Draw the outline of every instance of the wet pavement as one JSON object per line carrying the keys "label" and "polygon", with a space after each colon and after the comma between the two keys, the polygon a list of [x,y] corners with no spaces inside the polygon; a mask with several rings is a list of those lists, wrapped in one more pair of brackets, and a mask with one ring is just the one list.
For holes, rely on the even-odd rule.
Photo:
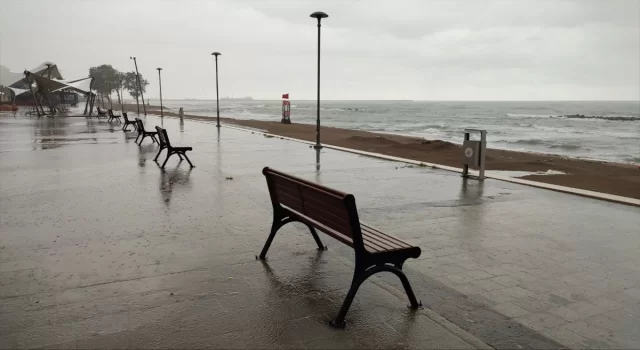
{"label": "wet pavement", "polygon": [[[325,149],[318,154],[307,145],[228,128],[217,130],[213,124],[147,116],[147,129],[163,124],[172,140],[195,147],[189,155],[196,169],[172,156],[164,172],[153,161],[158,148],[147,138],[141,148],[134,143],[135,134],[122,132],[119,125],[81,118],[33,118],[0,116],[0,348],[202,348],[475,348],[487,344],[496,348],[640,348],[640,212],[638,208],[491,180],[463,180],[457,174]],[[266,165],[355,194],[362,221],[423,248],[421,258],[405,263],[405,271],[425,309],[414,313],[405,307],[407,300],[396,276],[380,274],[363,284],[350,311],[346,330],[334,330],[325,323],[336,314],[349,286],[353,268],[353,252],[326,236],[322,237],[329,250],[319,253],[304,227],[290,225],[278,232],[265,263],[254,259],[264,244],[272,218],[267,188],[260,170]]]}

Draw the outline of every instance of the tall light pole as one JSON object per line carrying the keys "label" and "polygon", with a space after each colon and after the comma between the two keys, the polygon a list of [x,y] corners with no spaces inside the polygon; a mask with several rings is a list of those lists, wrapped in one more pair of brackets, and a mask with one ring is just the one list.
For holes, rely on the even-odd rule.
{"label": "tall light pole", "polygon": [[160,96],[161,112],[161,116],[163,119],[163,112],[162,95],[161,78],[161,72],[162,68],[157,68],[159,77],[160,92]]}
{"label": "tall light pole", "polygon": [[321,18],[327,18],[328,16],[325,12],[318,11],[311,14],[310,17],[317,19],[318,35],[318,39],[317,44],[318,48],[317,53],[317,110],[316,133],[316,143],[314,146],[315,149],[321,149],[322,147],[320,143],[320,61],[321,25]]}
{"label": "tall light pole", "polygon": [[218,57],[222,54],[218,52],[213,52],[211,55],[215,56],[216,76],[216,92],[217,112],[217,122],[216,127],[219,128],[221,127],[220,123],[219,102],[218,81]]}
{"label": "tall light pole", "polygon": [[125,112],[124,111],[124,107],[123,105],[124,101],[123,88],[124,84],[124,80],[122,78],[120,81],[119,91],[120,89],[120,95],[121,109],[121,113]]}
{"label": "tall light pole", "polygon": [[[144,113],[145,117],[147,115],[144,101],[144,97],[140,81],[137,65],[136,57],[130,57],[134,62],[135,67],[136,71],[136,76],[138,87],[138,91],[141,97],[143,105]],[[139,113],[139,103],[138,105],[138,115]],[[136,97],[137,102],[138,104],[138,100]]]}

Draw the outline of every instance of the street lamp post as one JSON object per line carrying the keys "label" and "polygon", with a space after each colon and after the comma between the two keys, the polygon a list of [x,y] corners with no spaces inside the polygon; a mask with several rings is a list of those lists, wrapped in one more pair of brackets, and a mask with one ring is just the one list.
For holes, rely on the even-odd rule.
{"label": "street lamp post", "polygon": [[320,61],[321,25],[321,18],[327,18],[328,16],[325,12],[318,11],[311,14],[310,17],[317,19],[318,35],[317,46],[318,46],[317,55],[317,109],[316,132],[316,143],[313,147],[318,150],[322,148],[322,146],[320,143]]}
{"label": "street lamp post", "polygon": [[[136,57],[130,57],[131,60],[133,58],[136,71],[136,78],[137,80],[138,90],[142,100],[144,113],[145,117],[147,115],[146,110],[145,102],[144,101],[144,97],[140,81],[137,65]],[[136,93],[136,98],[138,106],[138,115],[139,113],[139,105],[137,95]]]}
{"label": "street lamp post", "polygon": [[218,57],[222,54],[218,52],[213,52],[211,55],[215,56],[216,76],[216,92],[217,112],[217,123],[216,127],[219,128],[221,127],[220,122],[219,103],[218,81]]}
{"label": "street lamp post", "polygon": [[124,100],[123,89],[124,83],[124,79],[123,81],[121,78],[119,87],[120,93],[121,111],[121,113],[124,113],[124,105],[123,107]]}
{"label": "street lamp post", "polygon": [[161,72],[162,68],[157,68],[159,76],[160,95],[161,112],[161,116],[163,119],[163,111],[162,94],[161,77]]}

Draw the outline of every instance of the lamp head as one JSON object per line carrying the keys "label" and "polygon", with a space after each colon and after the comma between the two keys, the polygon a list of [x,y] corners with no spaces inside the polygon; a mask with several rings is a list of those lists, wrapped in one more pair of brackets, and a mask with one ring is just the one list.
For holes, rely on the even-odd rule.
{"label": "lamp head", "polygon": [[217,59],[217,56],[221,55],[221,53],[217,52],[212,52],[214,53],[210,54],[216,56]]}
{"label": "lamp head", "polygon": [[163,69],[161,68],[155,68],[159,71],[161,71]]}
{"label": "lamp head", "polygon": [[329,16],[325,13],[320,11],[316,11],[310,15],[310,17],[315,18],[317,18],[319,20],[323,18],[327,18]]}

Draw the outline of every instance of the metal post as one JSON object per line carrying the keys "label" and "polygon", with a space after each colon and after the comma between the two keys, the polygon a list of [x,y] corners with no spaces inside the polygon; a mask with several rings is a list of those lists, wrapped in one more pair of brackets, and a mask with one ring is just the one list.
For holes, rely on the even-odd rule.
{"label": "metal post", "polygon": [[88,112],[89,101],[91,97],[92,86],[94,81],[94,79],[92,76],[90,83],[88,96],[87,94],[86,98],[87,96],[87,100],[85,106],[84,114],[86,115]]}
{"label": "metal post", "polygon": [[40,117],[40,110],[39,110],[35,92],[33,91],[32,84],[33,83],[29,82],[29,75],[30,73],[25,70],[24,75],[25,73],[25,80],[26,82],[29,86],[30,91],[31,91],[34,103],[34,108],[35,106],[38,118]]}
{"label": "metal post", "polygon": [[140,112],[139,107],[139,80],[138,76],[137,65],[134,57],[130,57],[131,60],[133,58],[136,71],[136,78],[137,84],[135,89],[136,91],[136,97],[137,111],[138,116]]}
{"label": "metal post", "polygon": [[320,143],[320,71],[321,43],[321,18],[327,18],[328,16],[326,13],[317,11],[311,14],[310,17],[317,18],[318,35],[317,46],[317,109],[316,132],[316,143],[314,146],[315,149],[321,149],[322,147]]}
{"label": "metal post", "polygon": [[163,118],[163,112],[162,95],[161,78],[161,72],[162,68],[157,68],[159,76],[160,95],[161,113],[161,118]]}
{"label": "metal post", "polygon": [[218,52],[214,52],[211,54],[215,56],[216,77],[216,92],[217,112],[217,122],[216,127],[219,128],[221,127],[220,122],[219,103],[219,99],[218,78],[218,56],[222,54]]}
{"label": "metal post", "polygon": [[123,90],[124,80],[120,80],[120,91],[119,96],[120,94],[121,108],[121,113],[125,112],[124,111],[124,99]]}
{"label": "metal post", "polygon": [[482,180],[486,177],[484,175],[485,171],[485,167],[486,151],[486,130],[481,130],[480,132],[481,136],[480,157],[480,162],[479,179]]}
{"label": "metal post", "polygon": [[[468,177],[469,175],[469,168],[468,164],[464,163],[463,168],[462,177]],[[465,132],[464,135],[464,141],[469,141],[470,139],[470,134],[469,132]]]}
{"label": "metal post", "polygon": [[[134,60],[134,63],[136,71],[136,77],[138,85],[138,90],[141,97],[145,116],[147,115],[144,101],[144,97],[140,81],[139,74],[138,70],[137,65],[136,57],[129,57]],[[139,104],[138,106],[138,115],[139,113]]]}

